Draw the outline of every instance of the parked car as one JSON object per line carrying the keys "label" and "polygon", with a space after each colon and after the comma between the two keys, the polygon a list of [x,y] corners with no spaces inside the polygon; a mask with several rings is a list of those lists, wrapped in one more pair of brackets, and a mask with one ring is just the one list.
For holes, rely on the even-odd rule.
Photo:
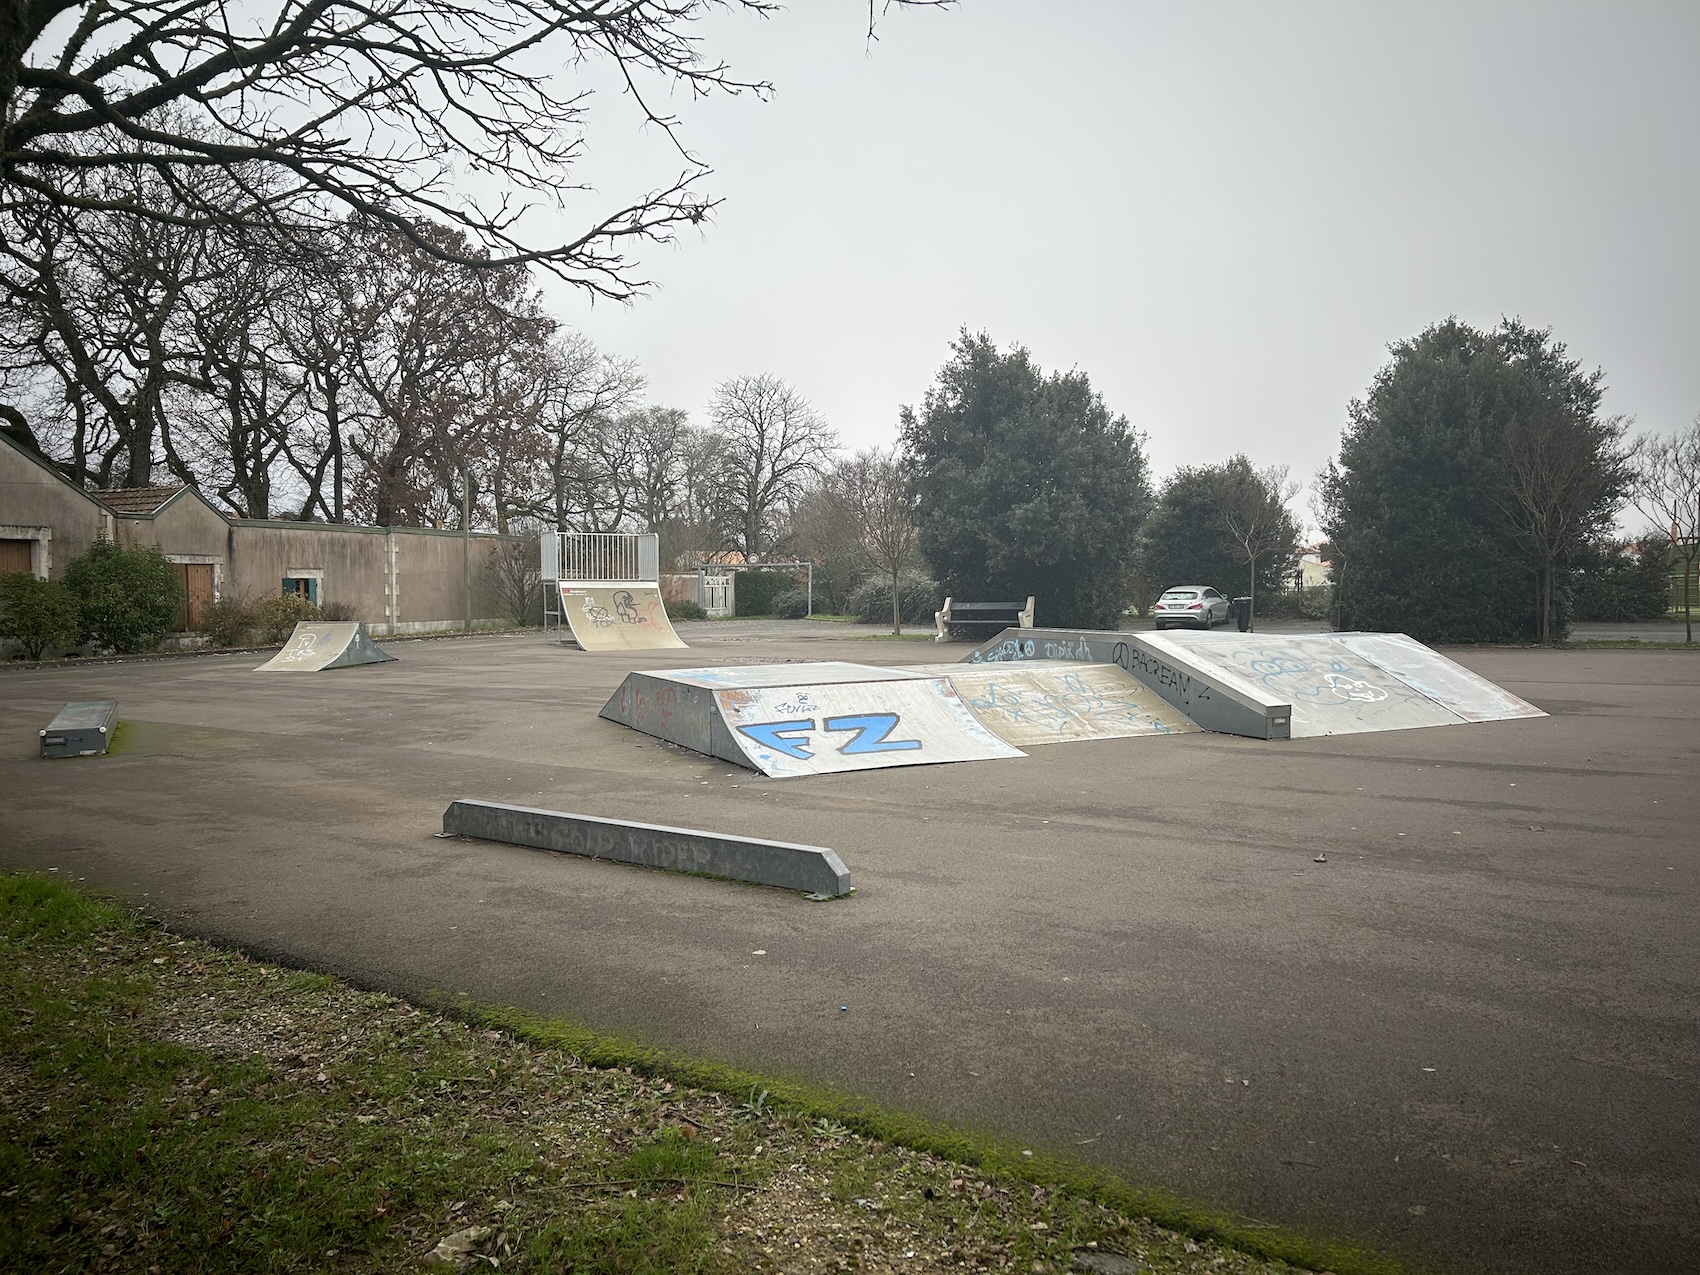
{"label": "parked car", "polygon": [[1172,587],[1163,593],[1153,608],[1154,627],[1159,630],[1179,626],[1197,627],[1208,630],[1218,623],[1226,623],[1230,613],[1229,600],[1211,587],[1198,585]]}

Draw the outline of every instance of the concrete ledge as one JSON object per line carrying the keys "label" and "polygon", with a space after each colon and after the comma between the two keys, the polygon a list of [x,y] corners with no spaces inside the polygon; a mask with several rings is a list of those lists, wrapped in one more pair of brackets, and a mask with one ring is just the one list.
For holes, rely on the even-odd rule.
{"label": "concrete ledge", "polygon": [[843,896],[851,891],[849,872],[832,849],[623,821],[468,799],[454,800],[443,815],[444,834],[508,843],[643,866],[703,874],[829,896]]}

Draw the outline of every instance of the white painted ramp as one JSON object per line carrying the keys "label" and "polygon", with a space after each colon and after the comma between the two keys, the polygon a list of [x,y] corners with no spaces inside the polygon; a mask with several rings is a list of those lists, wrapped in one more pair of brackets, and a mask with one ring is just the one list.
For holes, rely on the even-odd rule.
{"label": "white painted ramp", "polygon": [[675,670],[631,672],[599,715],[659,738],[777,777],[1023,756],[985,727],[967,708],[946,678],[838,661]]}
{"label": "white painted ramp", "polygon": [[360,622],[298,622],[284,648],[254,671],[317,671],[393,661],[397,658],[377,648]]}
{"label": "white painted ramp", "polygon": [[1296,738],[1405,729],[1543,715],[1539,710],[1403,634],[1221,634],[1170,632],[1141,636],[1141,644],[1164,654],[1173,664],[1200,671],[1246,693],[1285,701],[1291,705],[1290,736]]}
{"label": "white painted ramp", "polygon": [[729,733],[752,767],[774,777],[1013,757],[1024,755],[991,732],[968,710],[947,678],[931,677],[718,690],[714,693]]}
{"label": "white painted ramp", "polygon": [[658,585],[654,583],[626,582],[569,583],[559,582],[562,613],[578,645],[586,651],[657,649],[684,649],[687,645],[677,636],[667,615]]}
{"label": "white painted ramp", "polygon": [[1019,747],[1099,739],[1155,736],[1199,731],[1196,724],[1117,665],[1037,660],[1019,663],[951,664],[918,667],[912,671],[948,677],[958,694],[979,721],[1007,743]]}

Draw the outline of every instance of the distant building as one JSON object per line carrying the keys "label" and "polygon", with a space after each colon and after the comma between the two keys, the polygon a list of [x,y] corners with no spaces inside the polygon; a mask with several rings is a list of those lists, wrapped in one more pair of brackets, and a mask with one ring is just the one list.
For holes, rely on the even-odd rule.
{"label": "distant building", "polygon": [[0,433],[0,572],[27,570],[44,579],[62,577],[66,565],[103,537],[126,547],[154,545],[177,567],[186,595],[177,630],[196,630],[206,604],[226,595],[256,600],[281,593],[302,593],[315,603],[345,603],[377,636],[456,629],[466,623],[463,563],[471,578],[473,625],[497,625],[502,609],[491,583],[494,556],[505,546],[521,543],[518,537],[410,527],[387,528],[229,518],[189,486],[162,486],[85,492],[41,458]]}

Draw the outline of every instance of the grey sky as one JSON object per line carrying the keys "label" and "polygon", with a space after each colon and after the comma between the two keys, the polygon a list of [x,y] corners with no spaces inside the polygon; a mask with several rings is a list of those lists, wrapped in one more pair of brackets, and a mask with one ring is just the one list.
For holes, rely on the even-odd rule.
{"label": "grey sky", "polygon": [[[1158,473],[1242,451],[1308,479],[1337,446],[1346,406],[1386,360],[1386,345],[1452,313],[1483,326],[1508,313],[1547,327],[1608,379],[1607,409],[1668,432],[1700,411],[1700,236],[1700,5],[1111,3],[969,0],[956,11],[887,14],[870,51],[856,0],[818,0],[764,22],[739,16],[703,24],[707,52],[778,86],[774,101],[676,102],[688,144],[715,165],[710,188],[726,201],[712,226],[644,258],[658,289],[629,308],[588,304],[557,285],[552,307],[610,351],[640,359],[656,401],[689,409],[697,421],[714,383],[731,374],[766,371],[795,383],[855,447],[892,439],[899,403],[918,403],[961,325],[1028,346],[1045,367],[1081,367],[1112,406],[1146,431]],[[671,175],[663,149],[604,108],[586,172],[607,190]]]}

